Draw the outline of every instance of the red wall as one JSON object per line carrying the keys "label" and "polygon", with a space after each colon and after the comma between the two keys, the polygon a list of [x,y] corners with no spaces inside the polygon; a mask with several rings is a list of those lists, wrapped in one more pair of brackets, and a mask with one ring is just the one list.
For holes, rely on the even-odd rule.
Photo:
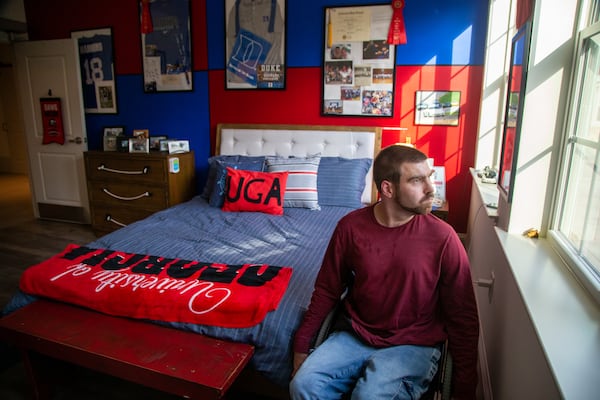
{"label": "red wall", "polygon": [[[483,68],[470,66],[396,66],[396,96],[393,117],[326,117],[320,115],[320,101],[314,101],[321,98],[322,77],[320,68],[289,68],[285,91],[260,91],[224,90],[224,70],[209,71],[211,140],[214,147],[217,123],[257,123],[322,125],[383,126],[382,146],[405,141],[406,136],[410,136],[413,144],[434,159],[436,165],[444,165],[446,169],[447,195],[450,209],[448,222],[459,232],[466,232],[466,225],[470,195],[470,184],[469,167],[474,165],[475,146],[483,75]],[[415,94],[416,90],[449,90],[461,92],[459,126],[415,126],[414,121]],[[409,128],[401,132],[398,127]]]}
{"label": "red wall", "polygon": [[[140,39],[140,23],[138,0],[113,0],[91,1],[74,0],[48,1],[32,1],[26,0],[24,4],[26,12],[30,40],[45,40],[69,38],[72,30],[88,30],[97,27],[113,27],[115,71],[117,75],[142,73]],[[193,67],[195,71],[206,70],[208,66],[206,20],[206,0],[190,0],[191,11],[190,15],[191,19]]]}

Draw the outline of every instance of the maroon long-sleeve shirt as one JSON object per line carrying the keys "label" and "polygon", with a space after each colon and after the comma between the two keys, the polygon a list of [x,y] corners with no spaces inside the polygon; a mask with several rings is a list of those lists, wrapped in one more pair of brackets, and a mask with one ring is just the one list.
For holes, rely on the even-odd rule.
{"label": "maroon long-sleeve shirt", "polygon": [[345,309],[351,319],[353,330],[365,341],[376,347],[382,347],[405,344],[420,345],[435,345],[447,340],[453,360],[453,394],[455,398],[474,399],[477,382],[477,365],[478,318],[468,258],[464,248],[452,227],[431,214],[415,216],[410,222],[395,228],[385,227],[377,223],[372,206],[354,211],[340,220],[331,239],[316,281],[310,305],[294,338],[294,352],[307,353],[312,341],[325,317],[338,301],[348,282],[353,281],[352,287],[344,303]]}

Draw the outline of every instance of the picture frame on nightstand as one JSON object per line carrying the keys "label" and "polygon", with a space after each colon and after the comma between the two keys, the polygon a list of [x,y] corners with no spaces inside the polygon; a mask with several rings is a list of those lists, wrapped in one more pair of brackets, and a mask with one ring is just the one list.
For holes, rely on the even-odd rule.
{"label": "picture frame on nightstand", "polygon": [[132,135],[137,138],[148,138],[150,137],[148,129],[134,129]]}
{"label": "picture frame on nightstand", "polygon": [[120,152],[129,152],[129,137],[125,136],[119,136],[117,139],[117,151]]}
{"label": "picture frame on nightstand", "polygon": [[162,150],[160,145],[161,141],[169,139],[168,138],[168,136],[164,135],[160,135],[162,136],[150,136],[149,141],[150,139],[150,144],[149,144],[151,152],[152,151],[158,151]]}
{"label": "picture frame on nightstand", "polygon": [[124,126],[112,126],[108,127],[103,127],[103,151],[117,151],[117,142],[119,137],[123,135],[124,131]]}
{"label": "picture frame on nightstand", "polygon": [[129,152],[132,153],[149,153],[149,138],[145,137],[135,137],[129,139]]}

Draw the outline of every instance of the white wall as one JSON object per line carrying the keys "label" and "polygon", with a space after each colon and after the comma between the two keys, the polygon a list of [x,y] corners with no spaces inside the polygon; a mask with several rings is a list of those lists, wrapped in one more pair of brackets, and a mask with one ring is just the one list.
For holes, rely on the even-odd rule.
{"label": "white wall", "polygon": [[511,0],[497,0],[491,2],[489,9],[488,27],[481,109],[479,125],[476,158],[474,167],[479,170],[487,166],[498,168],[498,160],[500,156],[500,140],[502,136],[502,124],[508,74],[508,65],[510,57],[510,43],[514,30],[514,18],[511,19],[511,10],[513,5]]}
{"label": "white wall", "polygon": [[578,1],[546,0],[537,2],[534,18],[523,113],[512,204],[510,206],[510,218],[505,229],[512,233],[521,233],[529,228],[542,229],[545,210],[549,207],[547,193],[552,193],[555,178],[552,166],[558,162],[560,142],[563,136],[565,112],[568,108],[568,93],[571,74],[576,34],[575,24],[578,5]]}
{"label": "white wall", "polygon": [[495,278],[493,288],[476,287],[481,329],[481,337],[484,347],[480,349],[480,358],[484,359],[482,378],[483,392],[487,400],[491,399],[498,400],[542,399],[547,400],[560,399],[561,396],[545,357],[543,347],[540,343],[517,284],[513,276],[507,259],[495,231],[495,220],[488,215],[478,188],[473,184],[469,222],[468,250],[474,280]]}

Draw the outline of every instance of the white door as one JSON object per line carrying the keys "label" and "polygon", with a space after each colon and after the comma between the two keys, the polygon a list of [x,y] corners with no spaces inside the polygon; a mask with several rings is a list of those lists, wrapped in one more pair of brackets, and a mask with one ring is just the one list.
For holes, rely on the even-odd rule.
{"label": "white door", "polygon": [[[18,83],[18,91],[21,98],[30,164],[30,178],[32,183],[34,212],[37,218],[41,218],[83,223],[90,223],[90,217],[83,157],[83,152],[87,150],[87,142],[76,43],[71,39],[14,43]],[[40,98],[60,98],[65,141],[63,145],[55,142],[44,144],[42,112]]]}

